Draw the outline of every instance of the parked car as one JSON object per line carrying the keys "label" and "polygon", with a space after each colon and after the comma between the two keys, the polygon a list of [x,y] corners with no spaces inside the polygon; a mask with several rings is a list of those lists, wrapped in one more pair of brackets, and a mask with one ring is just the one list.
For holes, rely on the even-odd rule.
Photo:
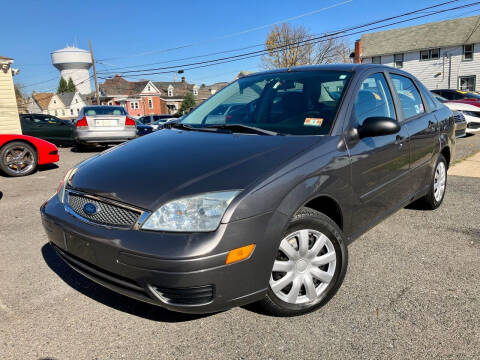
{"label": "parked car", "polygon": [[[69,171],[55,195],[40,208],[43,223],[53,248],[67,264],[91,279],[117,292],[176,311],[196,313],[213,312],[257,301],[270,313],[281,316],[298,315],[314,310],[327,303],[341,285],[347,268],[347,245],[397,210],[418,199],[431,209],[439,208],[443,200],[447,183],[447,169],[454,156],[455,145],[454,122],[451,110],[439,103],[419,81],[406,72],[386,66],[345,64],[290,68],[260,73],[240,78],[204,102],[179,122],[167,128],[86,160]],[[234,101],[241,105],[226,123],[204,124],[210,113],[223,104]],[[153,154],[162,154],[160,161],[138,161],[151,158]]]}
{"label": "parked car", "polygon": [[0,134],[0,168],[6,175],[16,177],[29,175],[37,170],[38,165],[42,165],[52,163],[59,161],[59,156],[57,147],[53,144],[47,141],[32,136],[13,134]]}
{"label": "parked car", "polygon": [[460,116],[456,116],[456,121],[461,121],[460,124],[457,122],[457,129],[460,129],[462,134],[463,132],[472,134],[480,132],[480,109],[475,106],[470,104],[450,101],[444,98],[439,95],[434,93],[436,99],[441,102],[452,110],[462,113],[464,119],[466,123],[464,131],[462,130],[464,126]]}
{"label": "parked car", "polygon": [[154,130],[159,130],[162,126],[167,120],[168,119],[172,118],[172,115],[164,114],[161,115],[149,115],[143,116],[139,118],[139,121],[145,125],[149,125],[152,126]]}
{"label": "parked car", "polygon": [[469,104],[480,108],[480,95],[476,93],[469,91],[458,90],[450,89],[436,89],[431,91],[436,94],[441,96],[451,102]]}
{"label": "parked car", "polygon": [[81,109],[78,117],[75,121],[74,136],[75,142],[80,145],[93,145],[102,144],[104,145],[120,143],[135,138],[137,131],[135,121],[128,115],[123,107],[119,106],[86,106]]}
{"label": "parked car", "polygon": [[151,133],[155,130],[154,129],[151,125],[145,125],[138,120],[136,120],[137,136],[143,136]]}
{"label": "parked car", "polygon": [[20,119],[22,131],[23,134],[43,139],[58,145],[72,145],[74,142],[73,131],[74,127],[71,121],[63,120],[51,115],[41,114],[21,114]]}
{"label": "parked car", "polygon": [[462,112],[458,111],[453,111],[452,110],[455,123],[455,134],[456,138],[461,138],[466,136],[467,122]]}

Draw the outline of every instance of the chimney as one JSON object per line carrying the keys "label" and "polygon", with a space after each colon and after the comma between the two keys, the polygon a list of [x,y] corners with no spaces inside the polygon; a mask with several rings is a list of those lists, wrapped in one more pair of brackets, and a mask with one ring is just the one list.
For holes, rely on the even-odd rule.
{"label": "chimney", "polygon": [[184,83],[185,83],[185,78],[183,75],[181,78],[181,82]]}
{"label": "chimney", "polygon": [[356,63],[360,64],[361,62],[362,44],[360,39],[359,39],[355,41],[354,59],[354,63]]}

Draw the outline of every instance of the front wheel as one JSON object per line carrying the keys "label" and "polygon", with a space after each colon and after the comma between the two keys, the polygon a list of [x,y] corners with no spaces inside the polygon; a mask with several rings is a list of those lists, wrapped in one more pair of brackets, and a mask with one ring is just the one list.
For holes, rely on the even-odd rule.
{"label": "front wheel", "polygon": [[302,208],[292,219],[283,239],[281,240],[273,266],[269,283],[268,291],[265,297],[260,303],[265,310],[273,315],[280,316],[297,316],[315,310],[327,303],[337,291],[343,281],[347,268],[348,256],[343,234],[339,227],[328,217],[321,213],[309,208]]}
{"label": "front wheel", "polygon": [[36,170],[38,162],[36,151],[32,146],[26,143],[18,141],[14,141],[5,145],[0,151],[0,168],[6,174],[13,177],[25,176],[31,174]]}

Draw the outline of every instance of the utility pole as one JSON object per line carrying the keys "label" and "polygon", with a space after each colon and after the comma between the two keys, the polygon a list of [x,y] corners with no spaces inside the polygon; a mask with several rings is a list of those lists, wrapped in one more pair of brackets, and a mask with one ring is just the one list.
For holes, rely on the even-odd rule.
{"label": "utility pole", "polygon": [[100,105],[99,96],[99,91],[97,77],[96,71],[95,62],[93,54],[91,40],[89,40],[89,46],[91,58],[93,69],[94,80],[95,86],[95,93],[97,105]]}

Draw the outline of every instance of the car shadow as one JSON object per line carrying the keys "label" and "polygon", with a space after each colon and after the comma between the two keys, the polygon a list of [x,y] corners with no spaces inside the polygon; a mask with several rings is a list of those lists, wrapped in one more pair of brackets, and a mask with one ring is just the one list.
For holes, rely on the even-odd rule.
{"label": "car shadow", "polygon": [[70,150],[71,152],[78,153],[96,153],[101,152],[109,148],[109,146],[94,146],[84,147],[72,146]]}
{"label": "car shadow", "polygon": [[430,210],[432,209],[429,209],[425,202],[420,199],[411,203],[404,207],[405,209],[410,210],[418,210],[423,211]]}
{"label": "car shadow", "polygon": [[162,322],[186,322],[213,315],[211,314],[186,314],[173,312],[157,306],[139,301],[114,292],[88,279],[69,267],[56,253],[50,244],[46,243],[41,249],[42,255],[46,263],[61,279],[75,290],[92,299],[117,310],[150,320]]}
{"label": "car shadow", "polygon": [[50,164],[39,165],[38,167],[38,171],[41,172],[56,169],[60,167],[58,165],[54,163],[50,163]]}

